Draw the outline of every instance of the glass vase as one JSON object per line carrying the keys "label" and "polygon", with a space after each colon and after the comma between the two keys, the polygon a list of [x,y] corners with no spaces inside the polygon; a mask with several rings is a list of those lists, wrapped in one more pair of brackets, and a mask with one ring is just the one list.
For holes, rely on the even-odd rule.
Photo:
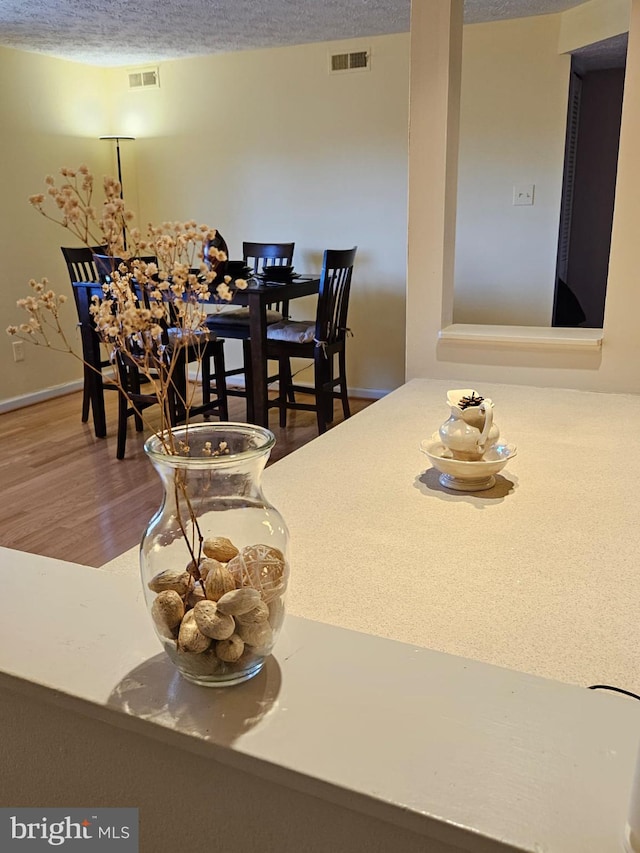
{"label": "glass vase", "polygon": [[205,686],[223,686],[239,683],[257,674],[270,654],[284,617],[284,602],[289,576],[287,527],[281,515],[263,496],[260,479],[276,437],[268,429],[243,423],[206,423],[173,428],[170,434],[154,435],[145,442],[146,452],[162,480],[164,491],[162,505],[148,524],[141,543],[140,562],[145,597],[158,638],[177,669],[188,680]]}

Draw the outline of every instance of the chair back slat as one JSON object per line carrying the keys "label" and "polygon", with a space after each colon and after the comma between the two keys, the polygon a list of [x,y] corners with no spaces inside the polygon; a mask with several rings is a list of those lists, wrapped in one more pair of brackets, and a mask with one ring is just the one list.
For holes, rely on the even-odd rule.
{"label": "chair back slat", "polygon": [[117,270],[123,259],[120,258],[101,253],[93,253],[93,260],[96,271],[98,275],[98,280],[102,282],[108,281],[113,272]]}
{"label": "chair back slat", "polygon": [[83,360],[94,372],[96,377],[100,376],[102,367],[109,363],[103,359],[100,347],[100,341],[96,329],[94,318],[90,310],[93,296],[102,297],[102,286],[98,283],[94,283],[89,280],[88,284],[75,280],[72,286],[76,308],[78,315],[83,355]]}
{"label": "chair back slat", "polygon": [[98,274],[93,257],[94,253],[102,254],[107,251],[107,246],[97,246],[95,247],[60,247],[66,263],[71,283],[76,282],[86,282],[99,281]]}
{"label": "chair back slat", "polygon": [[[254,274],[261,273],[265,266],[292,266],[295,242],[273,243],[266,243],[243,241],[243,259],[246,265],[253,269]],[[283,319],[289,319],[289,301],[268,303],[268,307],[272,310],[278,311],[283,315]]]}
{"label": "chair back slat", "polygon": [[109,277],[113,272],[118,270],[123,263],[128,266],[131,261],[139,261],[145,264],[157,263],[157,256],[137,256],[125,261],[121,257],[98,253],[94,253],[93,256],[94,265],[101,281],[105,278]]}
{"label": "chair back slat", "polygon": [[[116,256],[93,254],[94,261],[101,282],[109,284],[113,272],[118,270],[123,263],[127,266],[132,261],[139,261],[145,264],[157,263],[157,256],[141,256],[133,257],[128,261]],[[149,286],[141,286],[137,280],[132,277],[129,282],[132,291],[139,304],[143,304],[146,308],[151,308],[153,300],[151,299]],[[167,318],[158,318],[158,324],[168,333],[171,328],[179,325],[179,315],[172,301],[168,298],[165,303],[167,311]],[[194,269],[194,274],[199,271]]]}
{"label": "chair back slat", "polygon": [[[103,254],[94,253],[93,257],[94,263],[99,279],[103,283],[110,283],[112,274],[124,263],[129,264],[119,257]],[[148,296],[144,288],[139,287],[137,281],[132,279],[131,284],[133,285],[135,294],[138,299],[144,303],[146,307],[149,307],[149,301]],[[148,264],[157,262],[156,256],[142,256],[130,259]]]}
{"label": "chair back slat", "polygon": [[346,250],[326,250],[324,254],[316,317],[316,336],[317,340],[330,344],[346,337],[348,309],[352,274],[357,247]]}
{"label": "chair back slat", "polygon": [[277,243],[260,243],[243,241],[243,259],[246,265],[252,268],[254,273],[261,273],[266,265],[283,266],[287,266],[292,264],[295,245],[295,242]]}

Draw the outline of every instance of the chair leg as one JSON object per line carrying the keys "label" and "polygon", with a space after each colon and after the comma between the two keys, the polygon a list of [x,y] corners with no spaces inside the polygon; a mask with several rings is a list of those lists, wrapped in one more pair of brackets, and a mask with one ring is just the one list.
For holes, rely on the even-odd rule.
{"label": "chair leg", "polygon": [[293,380],[291,368],[291,362],[290,357],[283,361],[285,362],[285,374],[287,379],[288,389],[288,393],[287,398],[290,403],[296,403],[295,392],[293,386]]}
{"label": "chair leg", "polygon": [[317,347],[314,359],[314,387],[318,430],[319,434],[326,432],[328,407],[327,402],[327,396],[325,391],[330,373],[327,358],[321,350]]}
{"label": "chair leg", "polygon": [[344,419],[347,419],[351,416],[350,409],[346,376],[346,353],[344,349],[339,351],[338,356],[338,364],[340,384],[340,398],[342,403]]}
{"label": "chair leg", "polygon": [[81,419],[83,423],[88,422],[91,398],[90,395],[90,385],[91,377],[89,376],[90,368],[85,365],[84,370],[83,395],[82,404],[82,414]]}
{"label": "chair leg", "polygon": [[291,368],[291,361],[289,357],[279,359],[279,375],[284,381],[284,386],[286,390],[286,400],[290,403],[295,403],[296,401],[295,392],[293,388],[293,380]]}
{"label": "chair leg", "polygon": [[101,376],[89,369],[90,372],[85,379],[89,383],[88,393],[90,398],[94,427],[94,432],[97,437],[102,438],[106,437],[107,432],[106,427],[106,419],[104,401],[104,394]]}
{"label": "chair leg", "polygon": [[[216,346],[213,357],[216,387],[216,393],[218,404],[218,414],[221,421],[229,421],[227,389],[226,385],[224,351],[224,343],[221,341],[219,346]],[[208,385],[210,391],[210,379]]]}
{"label": "chair leg", "polygon": [[[166,398],[163,404],[164,408],[164,416],[169,425],[173,427],[185,419],[185,411],[180,399],[185,392],[180,388],[176,392],[176,386],[172,383],[168,386]],[[181,375],[185,377],[186,383],[186,364],[182,364],[183,371]]]}
{"label": "chair leg", "polygon": [[332,423],[334,419],[334,390],[335,386],[334,379],[334,356],[332,353],[326,360],[326,364],[325,387],[326,391],[325,396],[326,417],[327,423]]}
{"label": "chair leg", "polygon": [[129,399],[122,390],[118,390],[118,418],[117,441],[117,448],[116,457],[120,460],[124,458],[125,454],[127,434],[128,408]]}
{"label": "chair leg", "polygon": [[287,357],[278,359],[279,389],[279,424],[281,428],[285,428],[287,424],[287,402],[295,402],[295,394],[292,388],[292,379],[290,359]]}
{"label": "chair leg", "polygon": [[[202,359],[202,403],[204,407],[209,406],[211,401],[211,358],[205,353]],[[204,410],[203,416],[206,421],[210,416],[210,412]]]}
{"label": "chair leg", "polygon": [[242,343],[243,347],[243,355],[246,399],[246,415],[248,423],[252,423],[255,417],[254,413],[253,388],[253,373],[252,366],[251,345],[249,339],[244,339]]}
{"label": "chair leg", "polygon": [[187,378],[188,365],[186,353],[185,349],[181,348],[177,351],[172,378],[171,386],[172,392],[167,395],[167,404],[169,407],[167,414],[168,418],[171,423],[177,423],[186,420],[186,413],[185,402],[187,399],[188,376]]}
{"label": "chair leg", "polygon": [[[128,378],[128,382],[127,386],[133,395],[139,395],[141,386],[140,379],[140,375],[137,369],[133,364],[127,367]],[[144,428],[142,417],[137,407],[134,411],[134,421],[136,432],[142,432]]]}

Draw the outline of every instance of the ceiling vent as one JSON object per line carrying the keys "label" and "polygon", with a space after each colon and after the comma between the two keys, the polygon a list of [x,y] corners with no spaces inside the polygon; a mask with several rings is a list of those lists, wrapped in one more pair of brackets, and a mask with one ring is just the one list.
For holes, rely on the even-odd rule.
{"label": "ceiling vent", "polygon": [[370,70],[371,53],[368,49],[360,51],[334,54],[329,56],[329,69],[330,73],[339,73],[357,71],[365,71]]}
{"label": "ceiling vent", "polygon": [[159,69],[156,67],[148,67],[128,71],[128,77],[129,89],[135,90],[153,88],[159,88]]}

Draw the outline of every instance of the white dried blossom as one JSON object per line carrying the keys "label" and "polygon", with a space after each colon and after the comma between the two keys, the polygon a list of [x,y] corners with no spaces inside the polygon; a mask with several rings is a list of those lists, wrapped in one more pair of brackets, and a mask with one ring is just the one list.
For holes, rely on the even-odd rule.
{"label": "white dried blossom", "polygon": [[[28,199],[38,212],[64,227],[85,246],[104,245],[108,256],[114,259],[108,281],[103,287],[103,297],[93,297],[90,308],[98,332],[109,351],[110,360],[114,361],[116,352],[125,352],[149,379],[162,405],[166,402],[173,383],[173,369],[183,346],[202,347],[211,336],[206,326],[205,302],[230,301],[234,298],[227,277],[221,284],[215,268],[227,260],[226,253],[211,244],[217,234],[216,229],[192,220],[149,225],[145,236],[133,223],[133,217],[121,197],[121,184],[113,177],[103,178],[103,202],[94,202],[94,177],[85,164],[75,169],[64,167],[59,170],[62,179],[59,183],[49,174],[45,179],[46,192],[33,195]],[[7,334],[80,357],[66,338],[59,320],[59,309],[68,300],[64,294],[57,295],[45,278],[30,281],[31,294],[16,303],[29,315],[25,323],[7,326]],[[180,452],[173,444],[170,422],[163,422],[170,437],[168,452]],[[247,286],[245,280],[236,280],[235,287],[242,290]],[[191,398],[182,401],[188,414]],[[154,261],[143,260],[143,256],[154,257]]]}
{"label": "white dried blossom", "polygon": [[226,282],[223,282],[216,287],[217,294],[220,299],[226,301],[231,301],[233,297],[233,293]]}

